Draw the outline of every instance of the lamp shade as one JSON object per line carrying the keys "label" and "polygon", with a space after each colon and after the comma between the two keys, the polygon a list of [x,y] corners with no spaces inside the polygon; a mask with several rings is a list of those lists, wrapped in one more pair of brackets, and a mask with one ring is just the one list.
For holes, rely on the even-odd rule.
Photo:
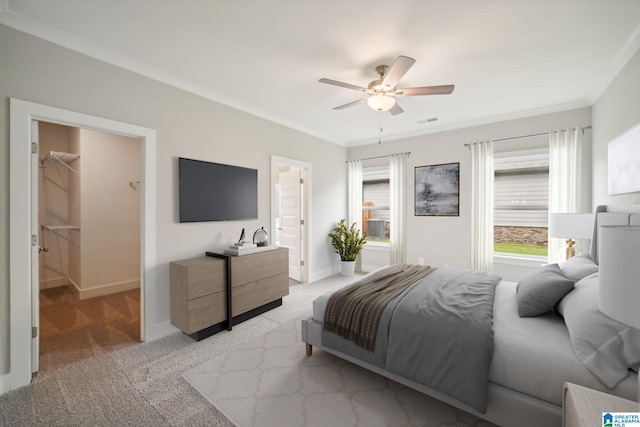
{"label": "lamp shade", "polygon": [[390,109],[394,106],[396,102],[394,98],[384,93],[377,93],[379,94],[372,95],[367,98],[367,102],[370,108],[374,110],[382,112],[382,111],[386,111]]}
{"label": "lamp shade", "polygon": [[554,238],[573,239],[591,239],[593,230],[594,220],[593,214],[589,213],[551,213],[549,220],[549,236]]}
{"label": "lamp shade", "polygon": [[640,329],[640,226],[601,226],[599,236],[599,308],[604,314],[629,326]]}

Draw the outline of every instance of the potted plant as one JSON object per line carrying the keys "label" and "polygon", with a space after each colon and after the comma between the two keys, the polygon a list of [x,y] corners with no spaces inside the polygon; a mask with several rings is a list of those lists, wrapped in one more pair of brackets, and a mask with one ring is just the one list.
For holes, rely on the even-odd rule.
{"label": "potted plant", "polygon": [[354,274],[356,257],[360,252],[366,242],[366,234],[360,235],[360,230],[356,228],[355,221],[348,229],[345,223],[345,219],[341,219],[334,228],[332,233],[328,234],[336,253],[340,256],[341,262],[341,274],[344,276],[351,276]]}

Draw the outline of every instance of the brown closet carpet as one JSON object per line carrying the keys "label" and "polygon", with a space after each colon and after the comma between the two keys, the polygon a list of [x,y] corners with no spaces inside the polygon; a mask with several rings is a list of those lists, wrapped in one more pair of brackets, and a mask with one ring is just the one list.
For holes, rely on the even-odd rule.
{"label": "brown closet carpet", "polygon": [[40,372],[45,372],[101,354],[113,351],[140,342],[140,290],[136,289],[110,295],[80,300],[70,286],[40,290]]}

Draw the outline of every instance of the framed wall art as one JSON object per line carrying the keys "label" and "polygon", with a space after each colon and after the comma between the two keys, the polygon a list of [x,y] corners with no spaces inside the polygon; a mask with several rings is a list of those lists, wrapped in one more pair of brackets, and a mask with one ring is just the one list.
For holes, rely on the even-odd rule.
{"label": "framed wall art", "polygon": [[611,195],[627,193],[640,191],[640,123],[614,139],[608,143],[607,166],[607,194]]}
{"label": "framed wall art", "polygon": [[449,163],[445,164],[415,167],[415,216],[459,216],[459,177],[460,163]]}

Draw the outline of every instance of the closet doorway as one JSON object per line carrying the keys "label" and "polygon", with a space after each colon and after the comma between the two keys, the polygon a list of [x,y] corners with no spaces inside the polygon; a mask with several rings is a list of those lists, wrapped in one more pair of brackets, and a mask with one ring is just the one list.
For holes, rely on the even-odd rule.
{"label": "closet doorway", "polygon": [[141,139],[42,121],[37,121],[38,164],[39,318],[39,371],[50,371],[67,364],[140,342],[140,195]]}
{"label": "closet doorway", "polygon": [[140,309],[141,313],[140,336],[142,341],[150,341],[169,334],[173,329],[168,322],[158,322],[157,305],[151,302],[157,301],[156,273],[156,130],[135,125],[63,109],[11,98],[10,103],[10,117],[9,224],[9,317],[9,372],[5,377],[5,384],[9,384],[9,391],[28,385],[32,380],[32,374],[38,371],[39,357],[39,340],[38,336],[39,318],[39,250],[38,195],[37,186],[39,166],[39,156],[37,152],[37,121],[43,121],[139,138],[142,152],[140,198],[141,202],[140,253],[141,261],[140,282]]}

